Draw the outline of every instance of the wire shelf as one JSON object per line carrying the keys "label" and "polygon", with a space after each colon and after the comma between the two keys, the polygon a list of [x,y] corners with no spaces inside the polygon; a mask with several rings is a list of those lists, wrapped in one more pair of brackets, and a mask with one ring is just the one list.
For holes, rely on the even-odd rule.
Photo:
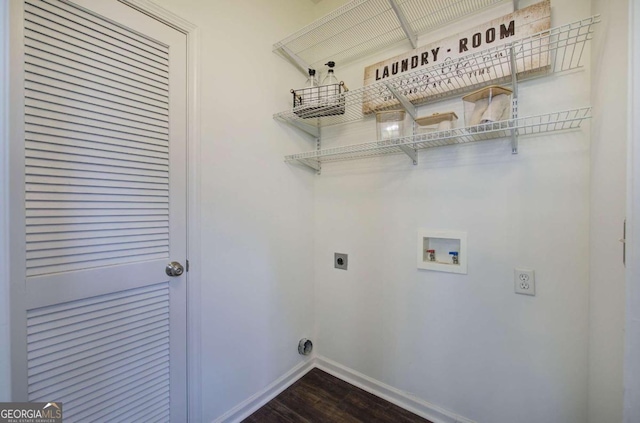
{"label": "wire shelf", "polygon": [[403,95],[415,105],[424,104],[455,96],[493,84],[510,84],[512,80],[511,58],[512,52],[515,60],[518,80],[522,80],[581,68],[586,43],[593,38],[594,25],[600,22],[599,14],[592,17],[544,31],[504,45],[491,48],[440,64],[427,67],[357,89],[351,90],[344,94],[345,102],[345,113],[337,116],[330,116],[319,118],[301,118],[296,108],[274,114],[275,119],[300,127],[316,128],[360,120],[376,111],[397,108],[399,104],[389,87]]}
{"label": "wire shelf", "polygon": [[[353,0],[329,14],[273,45],[274,52],[281,53],[283,48],[292,52],[314,68],[322,65],[328,60],[334,60],[341,65],[407,39],[401,23],[388,0]],[[407,20],[411,30],[416,36],[495,4],[504,3],[506,0],[397,0],[397,4]]]}
{"label": "wire shelf", "polygon": [[321,164],[327,162],[365,158],[394,154],[406,154],[408,150],[419,150],[449,145],[476,142],[507,137],[511,137],[515,130],[520,136],[580,128],[584,121],[591,118],[591,106],[583,108],[519,118],[467,127],[380,141],[330,148],[285,156],[285,162],[292,163],[297,162],[318,170]]}

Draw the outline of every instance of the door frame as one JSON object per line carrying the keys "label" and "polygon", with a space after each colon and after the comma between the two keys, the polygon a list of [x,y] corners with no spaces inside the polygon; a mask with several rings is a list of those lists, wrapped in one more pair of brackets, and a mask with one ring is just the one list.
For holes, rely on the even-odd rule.
{"label": "door frame", "polygon": [[[10,345],[10,325],[9,276],[7,270],[9,266],[9,241],[8,237],[9,221],[9,210],[8,206],[9,190],[8,174],[9,170],[8,150],[9,130],[9,46],[9,0],[0,0],[0,269],[4,269],[0,274],[0,313],[0,345]],[[11,390],[11,365],[10,348],[2,348],[0,352],[0,401],[9,401]]]}
{"label": "door frame", "polygon": [[[0,294],[6,294],[15,288],[9,281],[24,279],[24,264],[11,261],[11,251],[24,250],[23,229],[10,224],[12,208],[24,207],[24,181],[23,170],[24,160],[20,159],[22,146],[11,145],[10,138],[24,139],[24,125],[17,117],[23,110],[24,89],[21,80],[23,72],[23,49],[20,44],[22,33],[22,25],[6,25],[5,22],[22,22],[24,6],[22,1],[0,0],[0,57],[0,270]],[[189,264],[187,280],[187,354],[188,418],[190,422],[201,422],[201,327],[200,318],[201,308],[200,293],[201,289],[200,214],[200,113],[199,28],[178,16],[148,0],[118,0],[123,3],[185,34],[187,42],[187,243],[187,256]],[[10,345],[10,349],[0,351],[0,396],[3,392],[2,385],[10,376],[11,384],[11,400],[15,400],[19,393],[25,391],[23,374],[11,371],[10,351],[20,347],[10,344],[9,327],[24,326],[24,319],[8,312],[9,295],[0,295],[0,341],[5,345]],[[13,351],[12,357],[20,356],[19,351]]]}
{"label": "door frame", "polygon": [[629,1],[629,28],[628,61],[630,94],[628,104],[627,178],[627,192],[626,271],[626,314],[625,337],[624,380],[624,423],[630,423],[640,421],[640,241],[640,121],[633,118],[640,113],[640,54],[637,50],[640,46],[640,6],[634,1]]}

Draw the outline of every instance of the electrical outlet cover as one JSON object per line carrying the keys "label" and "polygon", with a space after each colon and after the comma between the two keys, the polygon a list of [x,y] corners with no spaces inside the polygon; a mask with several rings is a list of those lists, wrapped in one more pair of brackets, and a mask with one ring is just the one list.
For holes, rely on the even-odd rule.
{"label": "electrical outlet cover", "polygon": [[520,294],[535,296],[535,276],[533,270],[523,269],[519,269],[515,268],[514,271],[514,285],[515,293]]}
{"label": "electrical outlet cover", "polygon": [[338,269],[347,270],[348,268],[348,254],[340,253],[334,253],[334,267]]}

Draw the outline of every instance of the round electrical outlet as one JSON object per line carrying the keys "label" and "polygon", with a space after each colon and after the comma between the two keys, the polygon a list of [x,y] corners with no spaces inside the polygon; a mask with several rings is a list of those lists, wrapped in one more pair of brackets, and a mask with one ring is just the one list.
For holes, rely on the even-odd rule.
{"label": "round electrical outlet", "polygon": [[519,279],[524,283],[528,282],[529,280],[529,275],[525,274],[526,273],[522,273],[519,275]]}

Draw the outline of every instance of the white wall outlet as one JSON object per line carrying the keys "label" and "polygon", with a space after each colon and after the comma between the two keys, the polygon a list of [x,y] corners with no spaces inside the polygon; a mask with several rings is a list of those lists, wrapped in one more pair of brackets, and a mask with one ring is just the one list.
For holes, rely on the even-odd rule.
{"label": "white wall outlet", "polygon": [[515,293],[520,294],[535,296],[535,278],[533,270],[519,269],[515,268],[514,271],[514,281]]}
{"label": "white wall outlet", "polygon": [[334,267],[338,269],[347,270],[348,268],[348,254],[340,253],[334,253]]}

